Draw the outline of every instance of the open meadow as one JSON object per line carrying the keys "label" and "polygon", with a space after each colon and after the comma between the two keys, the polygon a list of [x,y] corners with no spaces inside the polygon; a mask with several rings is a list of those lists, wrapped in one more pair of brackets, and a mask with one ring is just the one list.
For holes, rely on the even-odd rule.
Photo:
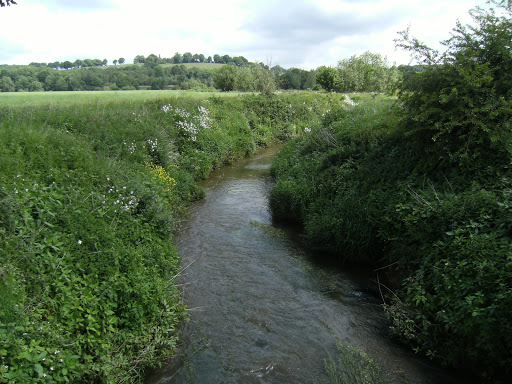
{"label": "open meadow", "polygon": [[205,99],[214,95],[221,97],[235,97],[240,95],[240,93],[234,92],[225,93],[217,92],[198,92],[183,90],[134,90],[132,91],[73,91],[51,92],[14,92],[0,93],[0,107],[27,106],[37,107],[43,105],[58,105],[112,103],[119,102],[135,103],[148,102],[153,100],[177,97],[181,97],[197,99]]}

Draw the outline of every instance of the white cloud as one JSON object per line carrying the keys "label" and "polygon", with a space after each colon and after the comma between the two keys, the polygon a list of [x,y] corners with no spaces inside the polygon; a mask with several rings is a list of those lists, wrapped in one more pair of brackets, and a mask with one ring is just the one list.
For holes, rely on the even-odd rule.
{"label": "white cloud", "polygon": [[5,36],[0,53],[0,63],[15,64],[27,64],[33,61],[45,62],[93,58],[105,58],[110,61],[123,56],[129,64],[137,54],[148,55],[152,53],[170,58],[176,52],[241,55],[252,61],[265,61],[271,57],[274,63],[287,67],[315,68],[320,65],[335,65],[337,61],[368,50],[386,55],[390,62],[407,62],[408,57],[405,53],[395,52],[393,39],[410,24],[412,34],[431,45],[447,38],[457,19],[468,20],[468,10],[478,4],[483,5],[485,1],[455,0],[448,2],[437,0],[422,0],[413,2],[402,0],[280,0],[221,0],[217,1],[193,0],[174,2],[159,0],[148,2],[137,0],[100,0],[78,1],[50,0],[19,0],[18,5],[0,9],[0,23]]}

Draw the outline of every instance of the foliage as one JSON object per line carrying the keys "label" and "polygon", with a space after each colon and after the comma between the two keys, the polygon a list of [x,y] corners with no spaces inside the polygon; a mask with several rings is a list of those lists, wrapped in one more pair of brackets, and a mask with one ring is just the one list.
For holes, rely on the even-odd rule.
{"label": "foliage", "polygon": [[340,82],[338,71],[332,67],[320,66],[317,71],[316,82],[324,89],[331,92],[337,90]]}
{"label": "foliage", "polygon": [[[401,95],[404,111],[403,130],[415,140],[419,150],[429,152],[429,157],[437,157],[442,164],[453,162],[463,166],[476,160],[497,152],[506,158],[510,149],[510,139],[512,108],[512,59],[509,48],[512,38],[512,25],[509,8],[504,15],[497,16],[494,10],[486,11],[478,8],[471,13],[477,26],[464,26],[458,23],[452,38],[446,42],[448,50],[443,54],[439,64],[430,66],[423,72],[410,77],[408,81],[404,83]],[[402,43],[431,61],[431,57],[441,55],[433,53],[413,39]]]}
{"label": "foliage", "polygon": [[344,92],[383,92],[391,94],[397,89],[399,78],[399,71],[394,67],[390,68],[387,60],[380,55],[368,51],[358,56],[353,56],[349,59],[344,59],[339,62],[337,67],[339,75],[339,81],[338,90]]}
{"label": "foliage", "polygon": [[396,91],[400,77],[400,73],[396,67],[390,67],[386,59],[381,57],[381,55],[369,52],[365,52],[359,56],[353,56],[349,59],[344,59],[339,62],[336,68],[323,66],[317,69],[316,82],[322,86],[322,88],[328,91],[345,92],[383,92],[391,94]]}
{"label": "foliage", "polygon": [[6,5],[9,6],[12,4],[17,4],[16,1],[12,0],[0,0],[0,7],[5,7]]}
{"label": "foliage", "polygon": [[[278,179],[271,193],[271,204],[275,216],[279,218],[294,218],[303,224],[306,237],[312,246],[333,250],[341,261],[363,262],[374,261],[381,256],[381,249],[376,230],[376,218],[379,214],[382,196],[366,187],[369,182],[381,183],[383,176],[382,171],[386,164],[396,163],[397,157],[390,144],[383,142],[388,133],[396,124],[393,101],[388,98],[383,98],[378,101],[363,101],[354,106],[352,101],[347,102],[345,98],[338,96],[339,105],[325,114],[320,125],[308,127],[302,139],[285,144],[283,149],[276,157],[272,166],[272,174]],[[389,175],[390,188],[395,180]],[[375,167],[375,161],[379,161],[379,166]]]}

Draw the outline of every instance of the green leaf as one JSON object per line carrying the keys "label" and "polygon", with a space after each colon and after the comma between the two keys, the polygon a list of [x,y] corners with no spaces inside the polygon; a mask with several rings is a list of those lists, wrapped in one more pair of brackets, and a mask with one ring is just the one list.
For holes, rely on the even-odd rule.
{"label": "green leaf", "polygon": [[34,367],[35,372],[39,375],[42,376],[43,374],[43,367],[39,364],[35,364]]}

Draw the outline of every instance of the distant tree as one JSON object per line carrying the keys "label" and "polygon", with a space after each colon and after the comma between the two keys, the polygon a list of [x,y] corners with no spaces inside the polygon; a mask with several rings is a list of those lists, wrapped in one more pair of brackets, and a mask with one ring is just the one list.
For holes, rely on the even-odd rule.
{"label": "distant tree", "polygon": [[17,79],[16,84],[16,91],[21,92],[28,92],[31,84],[31,81],[29,77],[25,76],[21,76]]}
{"label": "distant tree", "polygon": [[118,61],[117,59],[114,59],[113,62],[114,65],[117,65]]}
{"label": "distant tree", "polygon": [[76,61],[75,59],[74,66],[74,67],[79,68],[83,66],[83,61],[79,59],[77,59]]}
{"label": "distant tree", "polygon": [[154,68],[159,62],[159,58],[155,54],[151,54],[145,58],[145,60],[144,65],[150,68]]}
{"label": "distant tree", "polygon": [[256,80],[252,68],[248,67],[237,68],[235,87],[236,90],[241,91],[255,91],[256,87]]}
{"label": "distant tree", "polygon": [[212,63],[213,61],[213,60],[212,56],[208,56],[207,61],[208,63]]}
{"label": "distant tree", "polygon": [[103,66],[107,66],[108,62],[107,59],[104,59],[102,62],[102,64]]}
{"label": "distant tree", "polygon": [[68,85],[65,79],[63,78],[59,78],[61,79],[58,79],[54,90],[57,91],[67,91],[68,89]]}
{"label": "distant tree", "polygon": [[35,80],[30,83],[29,90],[31,92],[40,92],[44,90],[43,85],[41,82]]}
{"label": "distant tree", "polygon": [[279,84],[280,88],[287,90],[288,89],[302,89],[302,76],[301,69],[293,68],[288,71],[282,74],[279,78]]}
{"label": "distant tree", "polygon": [[15,90],[15,84],[13,80],[8,76],[3,76],[0,83],[0,87],[2,92],[14,92]]}
{"label": "distant tree", "polygon": [[312,89],[315,87],[316,83],[316,72],[315,70],[311,70],[306,74],[304,82],[302,86],[302,89],[306,90],[308,89]]}
{"label": "distant tree", "polygon": [[[390,68],[386,59],[379,55],[368,51],[359,56],[353,56],[349,59],[342,60],[338,63],[339,85],[340,91],[347,92],[384,92],[390,90],[395,89],[398,81],[398,72],[396,68]],[[394,84],[389,83],[394,81]]]}
{"label": "distant tree", "polygon": [[279,73],[279,74],[287,72],[286,71],[286,69],[285,69],[279,65],[276,65],[272,67],[272,70],[275,72]]}
{"label": "distant tree", "polygon": [[119,57],[118,63],[120,64],[124,64],[125,62],[125,58],[121,57],[120,59]]}
{"label": "distant tree", "polygon": [[213,57],[213,61],[216,63],[224,63],[224,62],[221,57],[220,55],[216,54]]}
{"label": "distant tree", "polygon": [[144,64],[145,60],[145,57],[142,55],[137,55],[134,59],[134,64]]}
{"label": "distant tree", "polygon": [[232,61],[235,65],[240,67],[244,65],[245,64],[243,60],[239,55],[238,57],[234,57],[233,56]]}
{"label": "distant tree", "polygon": [[74,67],[74,64],[69,61],[66,61],[62,62],[60,67],[64,69],[70,69]]}
{"label": "distant tree", "polygon": [[185,63],[191,63],[193,59],[193,55],[189,52],[187,52],[183,54],[183,57],[182,62]]}
{"label": "distant tree", "polygon": [[57,61],[56,62],[48,63],[48,67],[55,69],[57,69],[61,68],[61,63]]}
{"label": "distant tree", "polygon": [[228,63],[232,62],[232,58],[228,55],[223,55],[222,58],[223,63],[228,64]]}
{"label": "distant tree", "polygon": [[260,92],[266,95],[272,94],[276,89],[276,83],[274,73],[269,69],[270,65],[266,68],[261,65],[256,65],[252,67],[252,71],[255,78],[255,90]]}
{"label": "distant tree", "polygon": [[338,72],[336,68],[324,66],[322,66],[317,69],[316,82],[324,89],[331,92],[336,90],[339,86],[339,81],[340,81],[339,77]]}
{"label": "distant tree", "polygon": [[183,57],[180,53],[176,52],[173,57],[173,63],[176,64],[181,64],[183,61]]}
{"label": "distant tree", "polygon": [[1,7],[5,7],[6,5],[9,6],[12,4],[17,4],[16,1],[12,0],[0,0],[0,5]]}
{"label": "distant tree", "polygon": [[233,65],[227,65],[222,67],[215,73],[215,77],[214,79],[216,87],[217,88],[224,92],[233,91],[235,88],[237,73],[237,68]]}
{"label": "distant tree", "polygon": [[154,67],[154,73],[155,77],[163,77],[165,74],[164,68],[160,65],[158,65]]}
{"label": "distant tree", "polygon": [[199,54],[199,62],[203,63],[204,61],[205,63],[206,59],[204,55],[205,54]]}

